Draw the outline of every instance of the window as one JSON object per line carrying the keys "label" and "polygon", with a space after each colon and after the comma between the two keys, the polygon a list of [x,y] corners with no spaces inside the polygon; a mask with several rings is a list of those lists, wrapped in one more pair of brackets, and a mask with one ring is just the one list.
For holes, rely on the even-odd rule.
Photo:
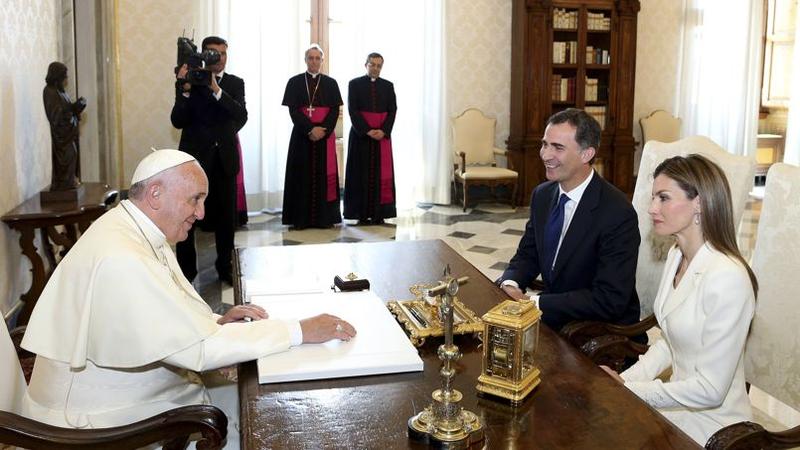
{"label": "window", "polygon": [[766,0],[767,12],[767,18],[765,30],[764,55],[764,69],[762,81],[762,106],[773,108],[788,108],[791,92],[792,64],[795,35],[795,23],[797,0]]}

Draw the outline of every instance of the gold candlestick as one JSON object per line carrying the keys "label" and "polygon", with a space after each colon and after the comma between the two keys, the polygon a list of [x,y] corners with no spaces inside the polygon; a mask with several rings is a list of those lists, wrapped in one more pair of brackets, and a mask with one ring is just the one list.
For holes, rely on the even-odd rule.
{"label": "gold candlestick", "polygon": [[451,276],[449,265],[444,270],[444,279],[440,286],[429,291],[429,295],[442,295],[440,310],[445,332],[445,343],[438,348],[438,356],[443,362],[440,372],[443,386],[432,393],[432,403],[421,412],[408,420],[408,436],[413,440],[446,449],[467,448],[484,440],[483,427],[477,415],[461,407],[459,403],[463,396],[458,390],[452,388],[452,382],[455,375],[454,363],[462,356],[458,348],[453,342],[453,303],[460,284],[466,283],[466,279],[458,280]]}

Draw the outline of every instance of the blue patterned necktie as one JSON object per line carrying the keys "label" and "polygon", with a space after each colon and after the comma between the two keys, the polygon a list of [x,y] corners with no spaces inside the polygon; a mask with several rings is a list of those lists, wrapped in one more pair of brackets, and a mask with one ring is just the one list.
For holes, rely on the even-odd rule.
{"label": "blue patterned necktie", "polygon": [[561,194],[557,206],[552,209],[544,228],[544,236],[543,247],[545,260],[542,266],[542,272],[547,274],[548,279],[552,273],[552,270],[564,222],[565,205],[569,198],[566,194]]}

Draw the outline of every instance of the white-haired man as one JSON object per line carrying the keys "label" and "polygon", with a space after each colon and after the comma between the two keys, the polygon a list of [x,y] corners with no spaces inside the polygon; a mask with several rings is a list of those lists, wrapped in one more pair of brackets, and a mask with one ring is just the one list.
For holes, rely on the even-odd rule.
{"label": "white-haired man", "polygon": [[223,316],[215,315],[183,275],[170,246],[186,238],[194,222],[203,217],[208,185],[206,176],[194,157],[177,150],[159,150],[145,157],[135,171],[128,198],[94,222],[59,265],[44,290],[31,317],[22,346],[38,355],[23,408],[27,416],[61,427],[96,428],[126,424],[182,405],[209,403],[209,395],[196,373],[250,360],[303,343],[352,338],[356,332],[350,324],[334,316],[322,315],[295,322],[268,320],[266,312],[258,306],[235,306]]}
{"label": "white-haired man", "polygon": [[334,130],[339,114],[339,107],[343,104],[338,85],[334,79],[320,72],[325,53],[315,43],[304,52],[307,71],[288,79],[282,104],[288,107],[291,119],[294,124],[288,149],[282,217],[282,223],[300,229],[310,227],[327,228],[341,222],[340,200]]}

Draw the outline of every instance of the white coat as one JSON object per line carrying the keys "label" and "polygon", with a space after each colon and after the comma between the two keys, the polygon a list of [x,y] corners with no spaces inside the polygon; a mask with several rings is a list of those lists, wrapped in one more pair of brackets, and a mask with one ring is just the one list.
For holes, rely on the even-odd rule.
{"label": "white coat", "polygon": [[[683,256],[678,246],[670,250],[654,304],[654,312],[664,337],[652,345],[636,364],[621,374],[628,388],[674,423],[701,445],[705,444],[710,436],[724,426],[753,418],[750,403],[746,392],[743,360],[744,348],[755,306],[754,293],[746,269],[737,261],[714,249],[707,243],[700,248],[677,287],[673,287],[673,280]],[[655,377],[671,366],[672,374],[668,382],[663,382]]]}

